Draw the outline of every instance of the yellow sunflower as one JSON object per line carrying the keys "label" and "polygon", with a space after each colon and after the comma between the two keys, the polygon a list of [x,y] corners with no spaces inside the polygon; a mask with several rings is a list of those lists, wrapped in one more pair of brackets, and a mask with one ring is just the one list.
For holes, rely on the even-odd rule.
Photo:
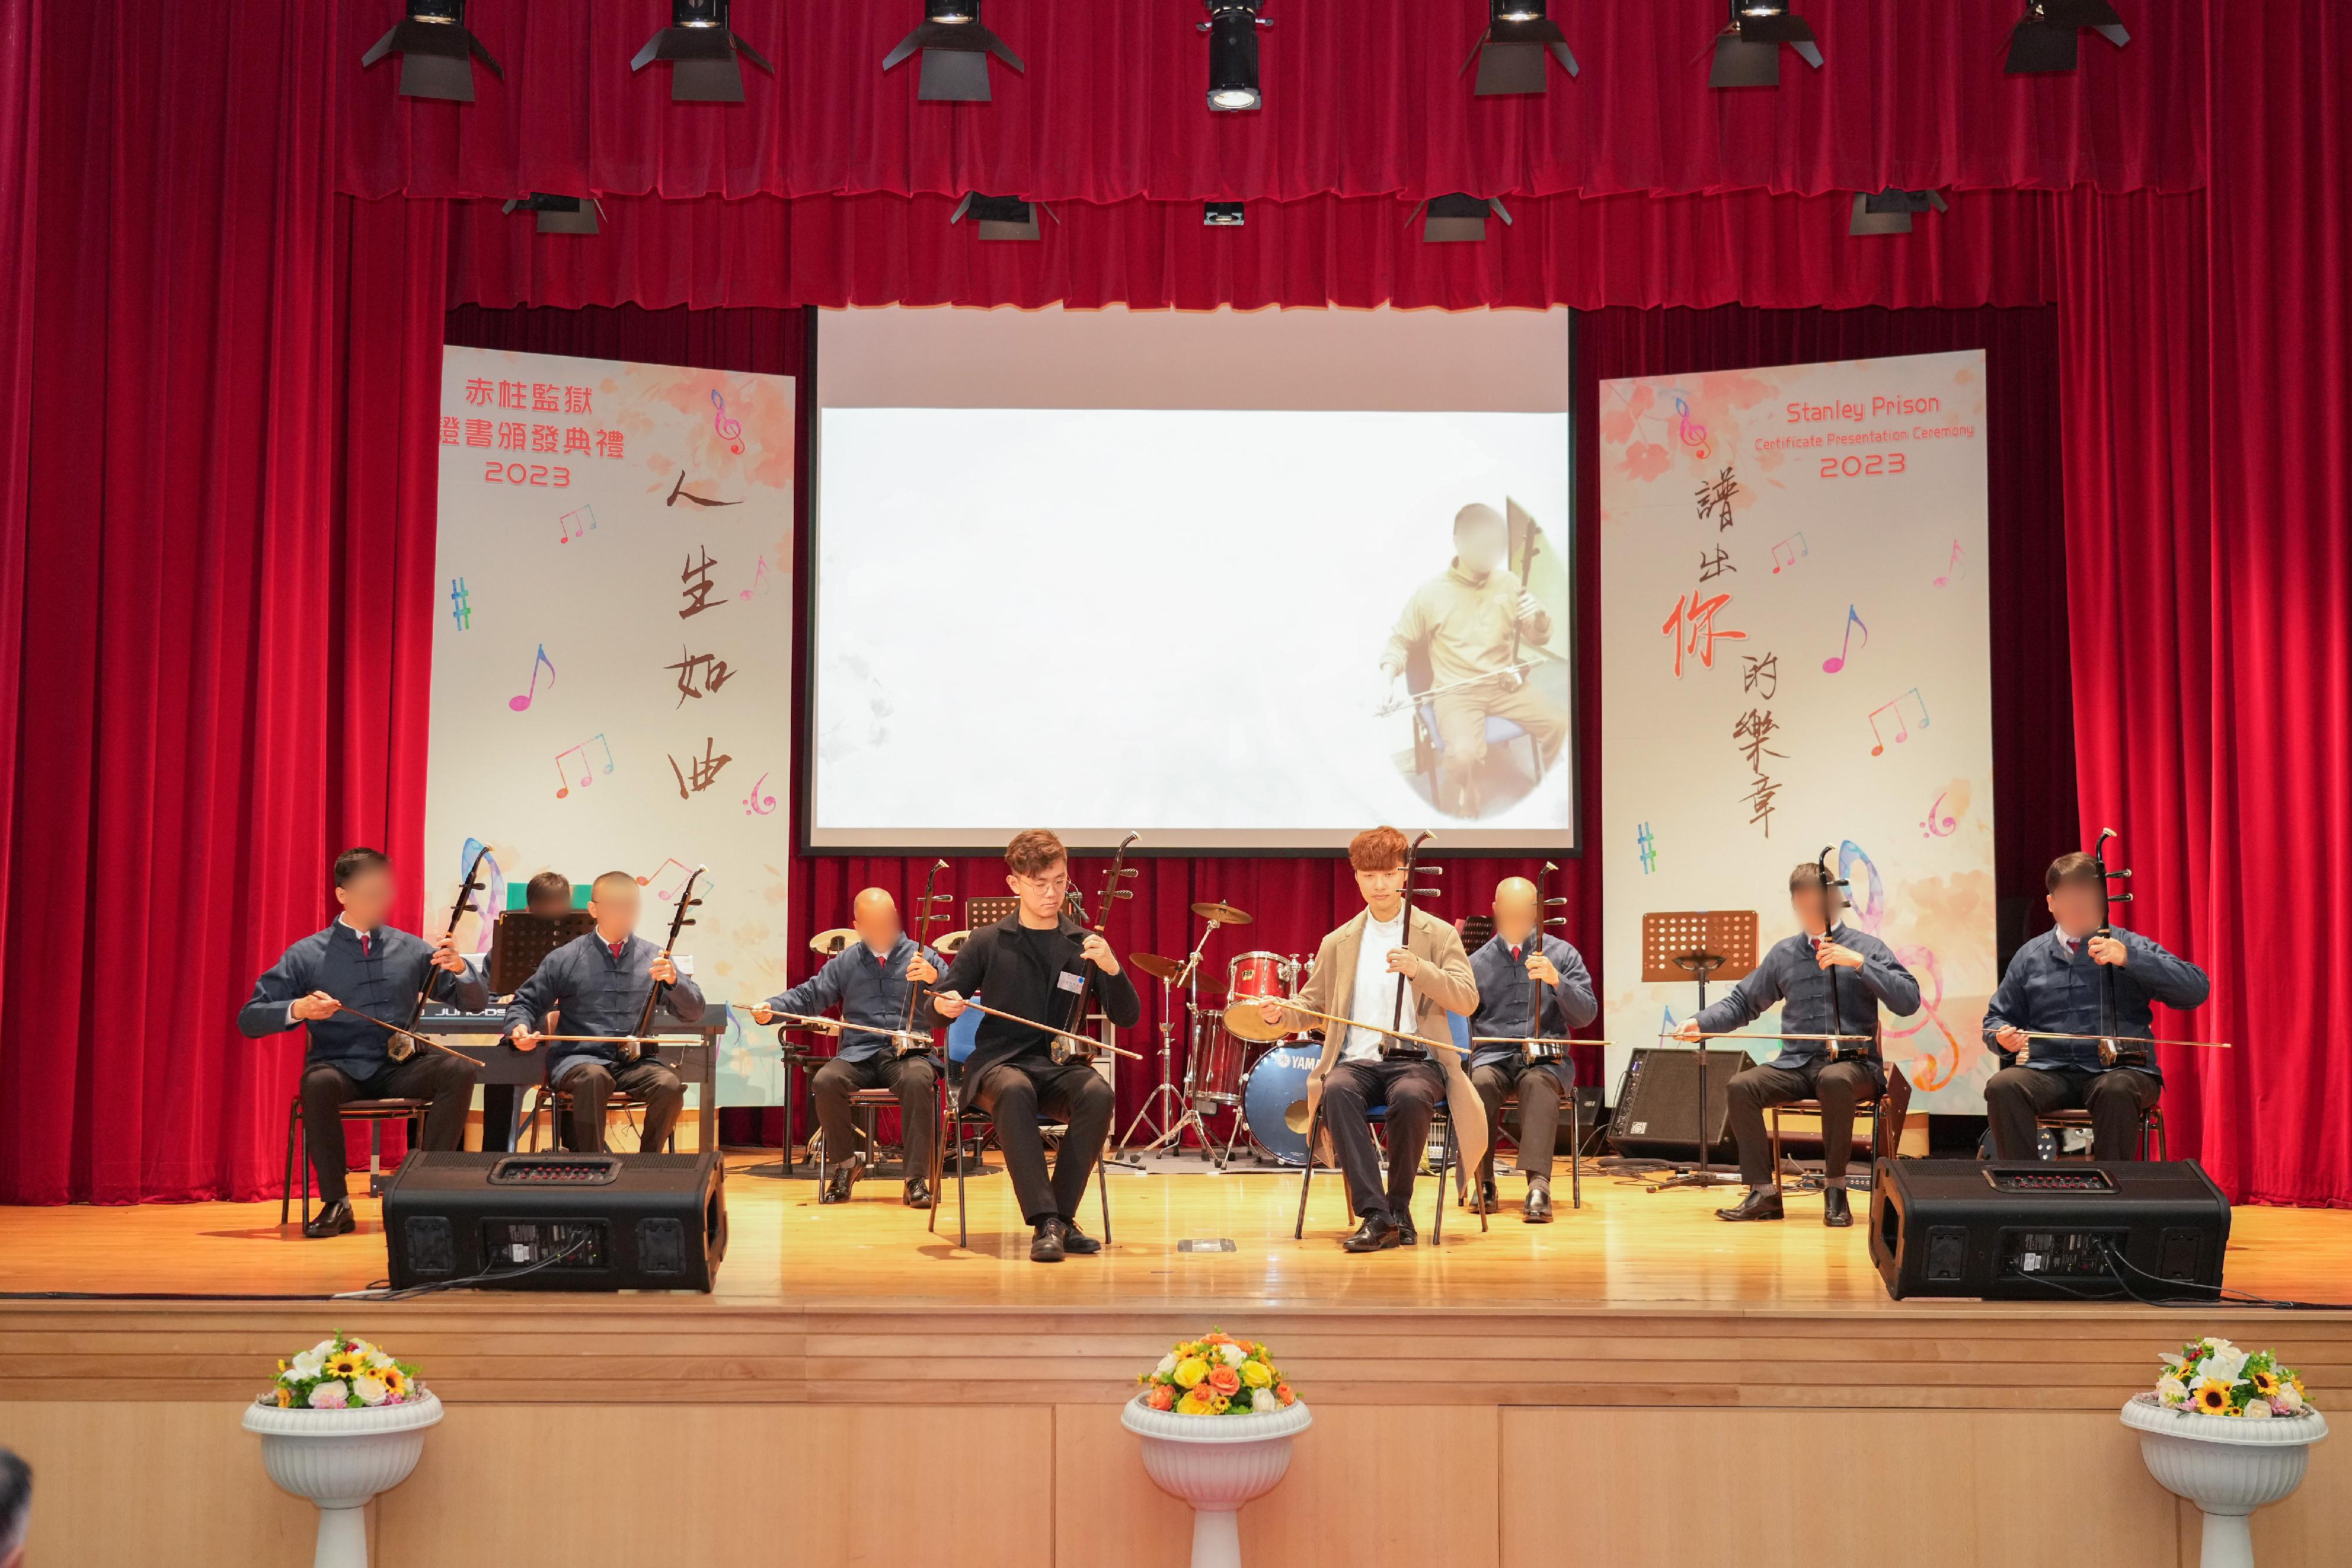
{"label": "yellow sunflower", "polygon": [[2247,1370],[2247,1376],[2259,1396],[2267,1399],[2276,1395],[2279,1385],[2278,1379],[2273,1373],[2250,1366]]}
{"label": "yellow sunflower", "polygon": [[328,1378],[350,1378],[362,1375],[365,1370],[363,1355],[355,1351],[340,1351],[327,1359],[322,1369]]}
{"label": "yellow sunflower", "polygon": [[2200,1381],[2191,1392],[2191,1403],[2195,1409],[2207,1414],[2222,1415],[2231,1413],[2233,1407],[2230,1385],[2213,1377]]}
{"label": "yellow sunflower", "polygon": [[387,1365],[377,1369],[375,1375],[384,1385],[389,1395],[396,1396],[404,1394],[408,1388],[408,1379],[397,1365]]}

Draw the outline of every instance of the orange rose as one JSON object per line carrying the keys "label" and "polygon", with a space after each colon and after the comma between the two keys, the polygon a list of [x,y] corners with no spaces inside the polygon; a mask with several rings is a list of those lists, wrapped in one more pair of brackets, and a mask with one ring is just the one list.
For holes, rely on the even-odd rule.
{"label": "orange rose", "polygon": [[1217,1393],[1229,1396],[1237,1392],[1241,1386],[1241,1378],[1236,1370],[1229,1366],[1218,1366],[1210,1372],[1208,1378],[1209,1385]]}
{"label": "orange rose", "polygon": [[1277,1398],[1281,1405],[1286,1407],[1295,1403],[1296,1396],[1292,1389],[1286,1384],[1276,1385],[1276,1391]]}
{"label": "orange rose", "polygon": [[1147,1394],[1147,1404],[1152,1409],[1164,1412],[1171,1410],[1176,1403],[1174,1389],[1168,1385],[1154,1385]]}

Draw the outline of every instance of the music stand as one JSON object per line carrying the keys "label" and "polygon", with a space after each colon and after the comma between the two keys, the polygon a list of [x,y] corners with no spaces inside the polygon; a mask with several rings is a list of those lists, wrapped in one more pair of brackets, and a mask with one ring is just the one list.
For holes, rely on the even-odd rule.
{"label": "music stand", "polygon": [[[1755,910],[1650,912],[1642,916],[1643,983],[1673,983],[1690,978],[1696,981],[1699,1010],[1705,1010],[1709,979],[1737,980],[1751,973],[1757,964],[1759,915]],[[1737,1186],[1737,1174],[1727,1173],[1719,1178],[1710,1168],[1709,1141],[1705,1111],[1708,1046],[1698,1041],[1695,1130],[1697,1142],[1697,1169],[1675,1174],[1651,1190],[1679,1186]]]}
{"label": "music stand", "polygon": [[984,926],[995,924],[1014,914],[1019,904],[1018,898],[1011,895],[971,896],[964,900],[964,928],[976,932]]}
{"label": "music stand", "polygon": [[538,915],[520,909],[499,912],[493,926],[487,977],[489,990],[496,995],[511,995],[529,980],[551,952],[594,929],[594,918],[587,910],[572,910],[557,915]]}

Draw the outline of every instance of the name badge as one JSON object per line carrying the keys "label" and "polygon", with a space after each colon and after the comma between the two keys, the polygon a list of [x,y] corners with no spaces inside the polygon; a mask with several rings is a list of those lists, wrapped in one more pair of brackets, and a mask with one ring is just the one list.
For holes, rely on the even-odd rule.
{"label": "name badge", "polygon": [[1057,977],[1057,985],[1060,989],[1071,992],[1077,992],[1083,988],[1086,977],[1080,973],[1065,971]]}

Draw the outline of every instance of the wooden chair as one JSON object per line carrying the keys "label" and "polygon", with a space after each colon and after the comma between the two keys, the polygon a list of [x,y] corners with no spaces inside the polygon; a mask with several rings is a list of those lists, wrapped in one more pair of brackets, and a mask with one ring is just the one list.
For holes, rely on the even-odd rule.
{"label": "wooden chair", "polygon": [[[2158,1160],[2168,1160],[2168,1149],[2164,1121],[2160,1105],[2150,1105],[2142,1113],[2140,1121],[2140,1159],[2147,1160],[2150,1136],[2154,1138]],[[2094,1124],[2087,1110],[2075,1109],[2056,1111],[2038,1115],[2036,1119],[2038,1127],[2055,1130],[2075,1128],[2089,1130]]]}
{"label": "wooden chair", "polygon": [[[408,1122],[410,1148],[421,1147],[423,1121],[430,1102],[415,1097],[348,1100],[339,1108],[341,1122],[365,1122],[369,1127],[368,1197],[379,1195],[383,1175],[382,1168],[382,1126],[388,1121]],[[311,1218],[312,1171],[303,1151],[304,1113],[299,1089],[291,1098],[289,1114],[284,1177],[281,1192],[280,1227],[286,1225],[292,1204],[297,1166],[301,1171],[301,1218],[306,1227]]]}
{"label": "wooden chair", "polygon": [[[1910,1083],[1898,1066],[1889,1065],[1886,1086],[1880,1094],[1856,1103],[1856,1117],[1868,1116],[1871,1122],[1871,1160],[1895,1157],[1911,1092]],[[1822,1108],[1818,1099],[1801,1099],[1770,1106],[1770,1147],[1774,1186],[1779,1187],[1781,1157],[1781,1114],[1784,1111],[1819,1115]]]}
{"label": "wooden chair", "polygon": [[[934,1197],[927,1228],[935,1234],[947,1144],[951,1136],[955,1143],[959,1247],[969,1247],[965,1183],[968,1166],[980,1157],[995,1121],[991,1112],[961,1103],[962,1067],[973,1051],[982,1013],[968,1009],[949,1024],[946,1070],[939,1076],[940,1119],[938,1137],[934,1137],[930,1179]],[[1097,1155],[1096,1176],[1101,1201],[1102,1243],[1108,1248],[1112,1239],[1105,1147]],[[966,1128],[979,1128],[980,1137],[968,1153],[965,1145]],[[1038,1120],[1041,1130],[1066,1130],[1041,1113]]]}

